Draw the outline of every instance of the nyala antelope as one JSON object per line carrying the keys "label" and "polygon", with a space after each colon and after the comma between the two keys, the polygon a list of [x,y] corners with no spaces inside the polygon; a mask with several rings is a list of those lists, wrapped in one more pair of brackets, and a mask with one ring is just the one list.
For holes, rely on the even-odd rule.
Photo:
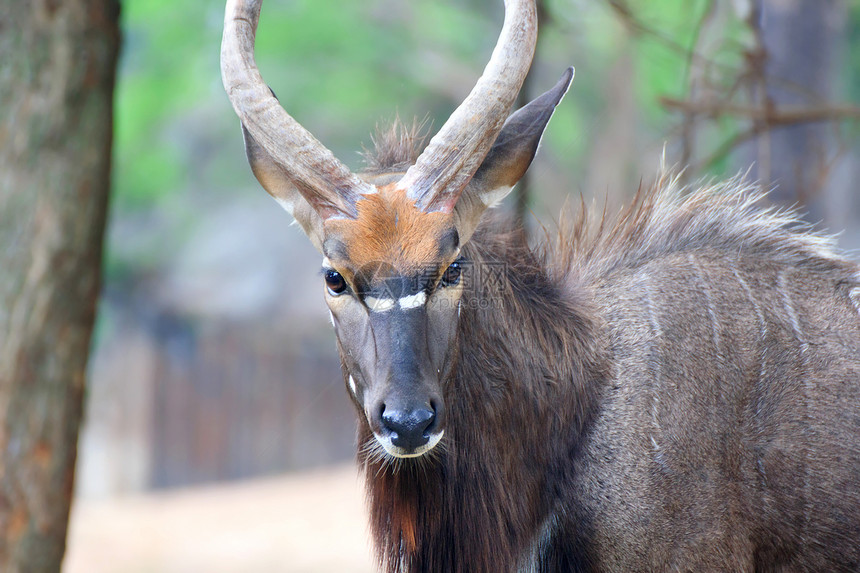
{"label": "nyala antelope", "polygon": [[346,388],[359,413],[358,459],[365,475],[371,527],[380,566],[387,572],[634,571],[860,571],[860,268],[836,252],[832,241],[803,227],[794,214],[758,206],[759,192],[741,179],[697,189],[681,189],[675,178],[665,175],[614,220],[583,211],[543,245],[530,249],[521,231],[484,215],[519,181],[534,157],[544,128],[572,80],[572,69],[550,90],[516,112],[510,112],[533,55],[536,36],[535,6],[528,0],[507,0],[504,26],[490,61],[471,93],[424,148],[405,132],[381,134],[367,172],[353,174],[283,109],[261,77],[252,58],[260,1],[228,0],[221,57],[224,85],[242,124],[248,160],[258,181],[295,219],[324,258],[322,289],[334,324]]}

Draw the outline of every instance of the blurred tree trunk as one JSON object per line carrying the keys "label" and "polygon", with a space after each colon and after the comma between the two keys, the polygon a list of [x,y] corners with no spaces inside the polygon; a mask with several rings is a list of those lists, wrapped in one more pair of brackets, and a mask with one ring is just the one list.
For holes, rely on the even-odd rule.
{"label": "blurred tree trunk", "polygon": [[113,92],[119,37],[119,0],[0,0],[0,572],[60,571],[73,486],[77,437],[82,414],[85,372],[98,292],[103,233],[109,184]]}
{"label": "blurred tree trunk", "polygon": [[[531,178],[527,170],[514,189],[514,215],[516,222],[526,228],[526,215],[532,201]],[[539,25],[538,30],[539,34],[531,67],[532,71],[538,68],[539,58],[540,31],[543,26],[549,25],[550,21],[544,0],[536,0],[536,9]],[[533,98],[532,82],[533,74],[529,73],[524,80],[512,111],[527,105]]]}
{"label": "blurred tree trunk", "polygon": [[[839,57],[844,44],[845,0],[756,0],[760,2],[761,26],[761,39],[766,56],[765,65],[767,102],[775,107],[797,105],[809,107],[826,107],[833,99],[839,68]],[[824,191],[828,181],[835,144],[832,125],[824,123],[807,123],[777,129],[760,136],[756,146],[755,158],[759,177],[763,182],[778,185],[771,198],[785,204],[801,203],[808,209],[812,220],[820,220],[823,216]]]}

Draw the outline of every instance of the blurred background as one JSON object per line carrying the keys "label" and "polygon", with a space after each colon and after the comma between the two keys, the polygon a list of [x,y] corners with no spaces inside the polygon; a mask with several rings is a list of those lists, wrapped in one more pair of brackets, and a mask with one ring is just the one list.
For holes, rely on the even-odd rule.
{"label": "blurred background", "polygon": [[[198,0],[128,0],[122,3],[123,44],[116,99],[114,168],[102,295],[92,350],[85,424],[81,439],[66,571],[370,571],[360,484],[353,464],[355,414],[344,390],[319,278],[319,256],[284,211],[258,186],[246,164],[238,122],[221,87],[218,57],[223,18],[223,3]],[[554,116],[526,183],[502,207],[533,230],[552,223],[566,201],[593,200],[614,212],[656,175],[662,156],[669,165],[687,166],[684,179],[723,178],[742,171],[776,189],[773,201],[801,206],[809,221],[840,235],[843,249],[860,248],[860,200],[855,182],[860,171],[860,3],[849,0],[548,0],[540,2],[541,27],[538,54],[523,93],[528,100],[552,86],[567,65],[576,66],[574,85]],[[359,152],[378,124],[415,116],[437,129],[472,87],[495,43],[504,12],[498,0],[267,0],[262,13],[256,51],[260,70],[288,111],[355,171],[363,167]]]}

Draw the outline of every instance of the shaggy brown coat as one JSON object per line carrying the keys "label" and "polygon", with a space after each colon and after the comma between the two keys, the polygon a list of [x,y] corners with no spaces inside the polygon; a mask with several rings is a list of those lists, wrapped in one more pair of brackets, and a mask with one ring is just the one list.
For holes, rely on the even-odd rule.
{"label": "shaggy brown coat", "polygon": [[[455,367],[442,387],[449,414],[445,439],[429,456],[392,463],[359,451],[366,478],[373,533],[383,568],[390,572],[613,571],[857,571],[860,562],[860,267],[835,252],[832,240],[810,232],[792,213],[758,207],[759,194],[740,180],[694,190],[679,189],[676,180],[664,176],[613,223],[584,211],[551,242],[532,250],[521,232],[486,221],[463,250],[472,272],[461,307]],[[359,444],[374,440],[364,417],[360,416]]]}

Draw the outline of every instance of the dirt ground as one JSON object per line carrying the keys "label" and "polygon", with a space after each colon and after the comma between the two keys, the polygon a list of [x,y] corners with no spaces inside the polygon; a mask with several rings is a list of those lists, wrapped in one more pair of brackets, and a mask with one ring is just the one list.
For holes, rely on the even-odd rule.
{"label": "dirt ground", "polygon": [[369,573],[375,570],[371,557],[363,501],[363,489],[354,466],[339,466],[282,477],[97,501],[81,500],[73,506],[64,573]]}

